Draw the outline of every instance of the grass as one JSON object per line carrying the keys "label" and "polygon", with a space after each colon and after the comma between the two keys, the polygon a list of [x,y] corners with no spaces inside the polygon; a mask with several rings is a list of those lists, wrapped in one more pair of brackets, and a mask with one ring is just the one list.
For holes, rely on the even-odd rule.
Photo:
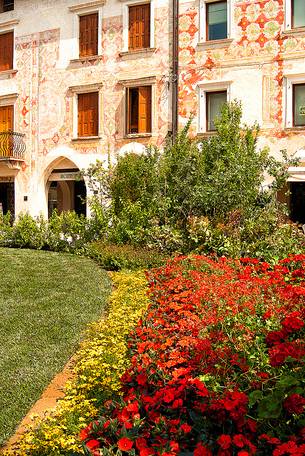
{"label": "grass", "polygon": [[13,433],[17,425],[57,372],[61,371],[70,356],[74,353],[86,324],[97,319],[103,313],[110,290],[110,281],[106,273],[90,260],[82,257],[51,252],[9,249],[0,249],[0,419],[0,445],[4,443]]}

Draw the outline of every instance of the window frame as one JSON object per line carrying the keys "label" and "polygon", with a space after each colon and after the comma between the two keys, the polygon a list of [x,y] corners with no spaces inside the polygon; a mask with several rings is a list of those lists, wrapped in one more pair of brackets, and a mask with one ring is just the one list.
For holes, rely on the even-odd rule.
{"label": "window frame", "polygon": [[[123,12],[123,47],[122,52],[126,53],[131,52],[140,52],[146,49],[153,49],[155,46],[155,0],[119,0],[123,2],[122,8]],[[150,4],[150,44],[148,48],[132,50],[129,49],[129,6],[140,6],[146,4]]]}
{"label": "window frame", "polygon": [[[97,91],[94,91],[90,92],[82,92],[77,94],[77,113],[78,117],[77,128],[77,137],[80,138],[91,138],[98,137],[99,135],[99,108],[100,110],[99,103],[99,92]],[[95,114],[97,124],[96,127],[96,131],[92,134],[87,134],[89,135],[84,134],[80,135],[80,126],[79,117],[80,113],[79,109],[80,101],[80,97],[87,95],[92,95],[95,94],[97,98],[93,101],[95,101],[97,105],[97,109],[96,116]],[[82,128],[83,130],[83,125]]]}
{"label": "window frame", "polygon": [[[79,59],[84,59],[91,58],[95,56],[99,55],[99,16],[98,12],[89,12],[91,13],[82,14],[78,15],[79,26],[78,35],[78,43],[79,55]],[[96,44],[97,52],[96,54],[82,55],[80,54],[81,48],[80,43],[81,45],[81,26],[82,18],[84,18],[92,15],[96,15],[97,19],[97,40]]]}
{"label": "window frame", "polygon": [[[102,83],[95,83],[81,86],[73,86],[68,88],[68,93],[72,98],[72,141],[85,140],[100,139],[103,133],[103,127],[102,123],[103,115],[103,102],[102,87]],[[92,93],[97,91],[98,95],[98,136],[78,136],[78,94]]]}
{"label": "window frame", "polygon": [[[137,136],[142,136],[151,135],[152,133],[152,116],[153,110],[152,108],[153,102],[152,100],[153,88],[151,84],[142,85],[127,87],[125,89],[125,97],[126,101],[125,106],[126,107],[125,114],[125,132],[126,136],[130,137]],[[150,131],[143,132],[139,132],[139,121],[140,115],[138,111],[138,132],[133,133],[130,131],[131,127],[130,122],[131,113],[130,108],[130,103],[129,99],[130,95],[130,91],[133,90],[137,89],[139,94],[139,89],[145,87],[150,87]]]}
{"label": "window frame", "polygon": [[284,127],[290,129],[305,129],[305,125],[303,126],[295,126],[294,121],[294,85],[301,85],[305,84],[305,73],[298,74],[288,74],[284,75],[284,86],[285,88],[283,100],[283,111],[285,114],[284,123]]}
{"label": "window frame", "polygon": [[13,8],[5,10],[2,11],[2,10],[4,7],[3,2],[4,4],[4,0],[3,0],[1,1],[0,2],[0,14],[6,13],[7,12],[14,11],[15,7],[15,0],[12,0]]}
{"label": "window frame", "polygon": [[301,26],[295,26],[294,23],[294,0],[291,0],[291,27],[292,29],[301,28],[305,28],[305,23]]}
{"label": "window frame", "polygon": [[207,122],[207,93],[225,92],[226,90],[227,96],[227,102],[229,102],[231,98],[231,85],[232,81],[219,81],[215,82],[199,82],[197,86],[197,90],[199,98],[198,107],[199,105],[198,114],[198,127],[197,134],[213,134],[214,130],[208,130],[207,127],[208,123]]}
{"label": "window frame", "polygon": [[295,95],[295,90],[296,86],[303,86],[305,89],[305,81],[302,83],[292,83],[292,119],[293,127],[296,128],[304,128],[305,130],[305,120],[304,118],[304,123],[299,125],[296,125],[295,112],[295,104],[296,100]]}
{"label": "window frame", "polygon": [[80,57],[80,45],[79,47],[80,39],[80,17],[96,13],[98,14],[98,52],[97,56],[102,56],[102,30],[103,10],[104,0],[100,0],[102,1],[89,2],[88,5],[77,5],[69,8],[69,12],[73,13],[73,39],[71,60],[86,60],[91,59],[96,56]]}
{"label": "window frame", "polygon": [[[217,41],[221,40],[228,39],[228,4],[227,0],[217,0],[218,1],[209,2],[205,2],[205,6],[206,12],[205,16],[206,24],[206,37],[205,41],[209,42],[210,41]],[[211,40],[208,38],[209,32],[208,14],[209,6],[213,4],[221,3],[225,2],[223,1],[226,1],[227,5],[227,36],[224,38],[219,38],[215,40]]]}
{"label": "window frame", "polygon": [[293,0],[285,0],[285,30],[287,31],[291,30],[292,31],[297,30],[301,30],[305,29],[305,25],[300,27],[295,27],[293,23]]}
{"label": "window frame", "polygon": [[[157,119],[156,96],[156,76],[151,75],[143,78],[133,79],[129,79],[119,80],[118,82],[122,88],[122,96],[123,98],[122,109],[118,126],[118,137],[127,138],[138,138],[153,137],[157,136],[156,127],[157,129]],[[139,133],[129,134],[127,131],[127,102],[128,104],[127,95],[127,88],[133,88],[142,87],[145,86],[151,86],[151,133]]]}
{"label": "window frame", "polygon": [[14,71],[15,65],[15,57],[16,59],[15,52],[15,31],[14,29],[11,29],[7,30],[0,30],[0,36],[11,34],[12,34],[13,39],[12,42],[12,64],[11,68],[5,69],[1,69],[1,66],[0,69],[0,74],[3,73]]}
{"label": "window frame", "polygon": [[211,94],[218,94],[222,93],[226,95],[226,102],[228,99],[228,94],[226,89],[222,90],[208,91],[205,92],[206,102],[206,132],[208,133],[212,133],[216,131],[216,129],[210,129],[209,126],[209,119],[208,117],[209,113],[208,104],[208,100]]}
{"label": "window frame", "polygon": [[208,10],[207,5],[213,3],[218,3],[222,0],[200,0],[199,6],[200,10],[199,19],[199,43],[216,43],[221,42],[232,39],[232,23],[233,11],[232,0],[227,0],[227,37],[223,39],[212,40],[208,40],[208,36],[207,11]]}

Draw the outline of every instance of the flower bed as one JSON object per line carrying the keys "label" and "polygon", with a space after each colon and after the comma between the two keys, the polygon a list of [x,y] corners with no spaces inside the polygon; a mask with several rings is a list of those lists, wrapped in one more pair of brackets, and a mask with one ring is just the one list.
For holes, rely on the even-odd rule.
{"label": "flower bed", "polygon": [[305,455],[305,417],[304,342],[305,256],[298,255],[284,260],[274,267],[254,260],[214,260],[204,257],[178,258],[164,267],[151,272],[149,276],[152,302],[144,318],[129,337],[131,364],[121,379],[124,396],[118,400],[109,400],[102,407],[99,419],[91,422],[81,433],[86,454],[115,454],[118,450],[142,456],[161,454],[168,456],[193,454],[197,456],[212,455],[226,456],[233,455]]}
{"label": "flower bed", "polygon": [[79,433],[88,421],[97,417],[99,407],[106,399],[120,396],[120,377],[129,365],[127,336],[137,323],[148,304],[147,291],[147,281],[143,272],[113,274],[114,290],[110,299],[108,316],[100,321],[91,325],[81,346],[76,356],[76,363],[74,368],[75,378],[67,387],[65,397],[59,401],[57,408],[43,419],[34,420],[33,429],[28,431],[17,445],[14,454],[23,456],[28,455],[70,455],[83,454]]}

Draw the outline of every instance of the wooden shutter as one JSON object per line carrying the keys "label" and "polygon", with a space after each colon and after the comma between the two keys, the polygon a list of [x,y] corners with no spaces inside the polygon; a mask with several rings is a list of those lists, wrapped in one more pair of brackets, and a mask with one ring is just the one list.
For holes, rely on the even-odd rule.
{"label": "wooden shutter", "polygon": [[96,55],[98,54],[98,13],[93,13],[93,14],[82,16],[80,16],[79,44],[80,57],[84,57]]}
{"label": "wooden shutter", "polygon": [[151,86],[142,86],[144,87],[139,87],[139,113],[138,132],[141,133],[147,133],[151,132]]}
{"label": "wooden shutter", "polygon": [[150,47],[150,3],[148,4],[133,6],[129,7],[129,49],[132,50]]}
{"label": "wooden shutter", "polygon": [[99,115],[98,104],[98,91],[93,93],[86,93],[78,95],[78,137],[94,136],[98,136],[98,119]]}
{"label": "wooden shutter", "polygon": [[13,68],[13,57],[14,39],[14,35],[13,31],[8,33],[2,34],[0,36],[0,71],[3,71],[8,70]]}
{"label": "wooden shutter", "polygon": [[14,110],[13,106],[1,106],[0,109],[0,132],[11,131],[13,130],[13,120]]}

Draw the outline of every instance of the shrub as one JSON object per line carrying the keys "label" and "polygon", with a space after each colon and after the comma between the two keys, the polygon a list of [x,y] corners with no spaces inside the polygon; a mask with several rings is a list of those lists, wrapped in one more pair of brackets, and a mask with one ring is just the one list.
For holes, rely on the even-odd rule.
{"label": "shrub", "polygon": [[110,299],[108,316],[90,326],[76,355],[74,370],[75,378],[67,385],[64,398],[60,400],[54,411],[49,411],[43,419],[35,419],[32,427],[15,446],[14,454],[18,455],[47,456],[71,455],[83,454],[78,434],[88,420],[97,418],[98,408],[106,399],[112,399],[120,396],[120,377],[129,365],[127,336],[135,325],[148,305],[147,290],[147,281],[143,272],[135,273],[120,273],[113,275],[114,289]]}
{"label": "shrub", "polygon": [[20,216],[12,224],[10,214],[0,217],[0,245],[4,246],[37,249],[46,249],[50,250],[71,252],[82,251],[85,244],[99,238],[102,226],[96,217],[88,219],[84,216],[80,216],[73,212],[64,212],[59,214],[54,210],[52,215],[47,221],[41,217],[34,218],[27,213],[18,215]]}
{"label": "shrub", "polygon": [[117,271],[123,269],[127,269],[132,270],[149,268],[159,266],[164,263],[165,259],[163,254],[156,250],[151,250],[147,248],[136,247],[126,244],[124,245],[106,244],[100,240],[91,244],[87,247],[86,252],[89,256],[97,261],[104,269],[108,270]]}
{"label": "shrub", "polygon": [[141,456],[165,454],[173,456],[184,454],[233,456],[305,454],[304,420],[305,416],[305,312],[304,307],[305,255],[296,255],[284,260],[274,267],[256,260],[215,260],[199,256],[176,258],[164,267],[150,272],[151,304],[145,315],[129,338],[131,365],[122,378],[123,397],[104,403],[99,419],[87,426],[81,434],[86,454],[110,454],[122,451]]}
{"label": "shrub", "polygon": [[41,249],[46,246],[47,233],[47,229],[46,222],[40,217],[36,219],[27,214],[21,214],[15,222],[11,230],[11,238],[9,241],[11,242],[11,246],[24,248]]}
{"label": "shrub", "polygon": [[[117,244],[128,243],[137,246],[147,246],[167,252],[184,253],[196,250],[237,257],[250,254],[257,257],[270,258],[273,254],[275,259],[288,253],[283,247],[282,238],[277,246],[276,238],[283,233],[289,236],[288,244],[295,250],[300,238],[298,231],[279,221],[286,209],[277,203],[277,193],[286,181],[288,167],[297,162],[288,159],[287,154],[282,150],[282,160],[278,161],[268,155],[268,149],[258,150],[257,141],[259,130],[258,125],[248,126],[241,123],[242,111],[239,102],[224,104],[221,115],[216,122],[216,135],[198,142],[188,136],[189,123],[180,133],[174,143],[168,143],[162,154],[153,148],[139,155],[132,153],[119,157],[116,166],[109,168],[108,173],[100,163],[88,171],[87,177],[91,185],[100,195],[94,199],[93,211],[101,215],[105,224],[104,241]],[[263,185],[267,178],[271,183],[262,190]]]}
{"label": "shrub", "polygon": [[9,211],[6,215],[0,214],[0,246],[9,246],[11,242],[12,238],[12,232],[11,215]]}

